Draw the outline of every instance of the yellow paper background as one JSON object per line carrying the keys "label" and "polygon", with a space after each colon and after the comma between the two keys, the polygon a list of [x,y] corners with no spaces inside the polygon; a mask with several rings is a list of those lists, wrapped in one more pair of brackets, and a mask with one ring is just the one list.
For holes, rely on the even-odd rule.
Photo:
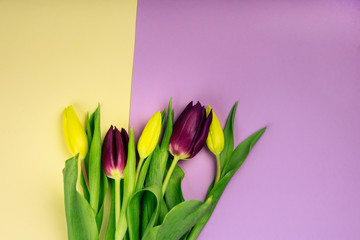
{"label": "yellow paper background", "polygon": [[67,149],[63,138],[61,116],[63,109],[71,103],[84,123],[86,111],[94,111],[99,102],[101,106],[101,123],[103,135],[112,123],[120,127],[128,127],[135,30],[136,0],[106,1],[8,1],[0,0],[0,102],[1,106],[0,129],[0,152],[1,156],[0,177],[0,239],[67,239],[64,207],[62,171],[66,159],[71,156]]}

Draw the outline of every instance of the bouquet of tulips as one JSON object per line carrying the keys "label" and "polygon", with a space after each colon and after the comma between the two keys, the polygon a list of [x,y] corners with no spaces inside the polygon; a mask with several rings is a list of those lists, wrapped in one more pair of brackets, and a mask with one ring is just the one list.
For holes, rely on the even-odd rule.
{"label": "bouquet of tulips", "polygon": [[[66,143],[70,151],[74,156],[67,160],[63,170],[65,207],[68,233],[68,238],[72,240],[94,240],[99,239],[114,240],[126,239],[135,240],[141,239],[148,240],[162,239],[170,240],[183,239],[192,240],[196,239],[210,217],[226,186],[239,167],[241,166],[251,149],[264,132],[266,127],[256,132],[240,144],[234,149],[233,125],[237,102],[233,106],[223,131],[216,115],[209,105],[206,109],[199,102],[193,106],[192,102],[187,105],[174,124],[174,112],[171,99],[167,110],[156,112],[147,123],[135,147],[134,130],[131,128],[129,135],[125,129],[120,130],[111,126],[102,142],[100,127],[100,105],[92,115],[88,114],[85,129],[81,124],[72,106],[67,107],[63,113],[63,126]],[[185,174],[177,164],[178,160],[185,160],[193,158],[203,147],[206,143],[209,149],[215,156],[217,167],[215,176],[204,201],[192,200],[185,201],[182,193],[181,182]]]}

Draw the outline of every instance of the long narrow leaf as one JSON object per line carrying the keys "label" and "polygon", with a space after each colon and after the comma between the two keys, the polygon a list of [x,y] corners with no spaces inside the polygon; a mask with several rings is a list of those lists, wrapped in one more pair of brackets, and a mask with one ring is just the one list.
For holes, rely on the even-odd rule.
{"label": "long narrow leaf", "polygon": [[[129,202],[127,210],[127,216],[129,224],[129,230],[130,238],[131,240],[135,240],[140,238],[139,229],[139,206],[140,200],[143,195],[143,194],[147,194],[148,198],[148,199],[153,198],[153,202],[157,203],[156,204],[155,209],[155,213],[159,212],[158,209],[160,204],[161,198],[161,190],[156,186],[154,185],[137,191],[133,194],[129,200]],[[155,224],[157,218],[157,214],[153,214],[148,223],[148,229],[145,230],[144,233],[148,232]]]}
{"label": "long narrow leaf", "polygon": [[[153,224],[155,224],[157,219],[151,223],[150,223],[153,216],[154,215],[158,216],[159,204],[158,199],[153,197],[153,195],[145,191],[142,201],[142,205],[141,226],[141,231],[143,235],[149,227],[153,227]],[[159,160],[160,152],[159,145],[154,150],[148,173],[145,186],[147,187],[156,188],[156,192],[161,192],[162,182],[162,175],[159,169],[161,168],[161,164]],[[161,196],[158,198],[161,199]]]}
{"label": "long narrow leaf", "polygon": [[231,159],[228,166],[230,166],[231,162],[232,169],[226,169],[226,173],[220,180],[211,190],[208,194],[208,196],[213,196],[214,204],[214,208],[205,215],[194,227],[191,231],[187,239],[188,240],[195,240],[198,236],[210,217],[227,185],[235,173],[240,167],[248,155],[250,151],[262,135],[266,129],[266,127],[251,135],[251,136],[238,145],[231,155]]}
{"label": "long narrow leaf", "polygon": [[136,191],[142,189],[145,182],[149,167],[153,154],[154,153],[150,154],[148,158],[146,159],[145,160],[142,167],[140,172],[139,177],[136,183]]}
{"label": "long narrow leaf", "polygon": [[102,226],[104,210],[105,206],[105,199],[108,188],[108,180],[105,173],[104,172],[102,168],[101,170],[101,178],[100,187],[99,204],[100,208],[96,216],[97,225],[100,233],[101,226]]}
{"label": "long narrow leaf", "polygon": [[237,101],[233,106],[230,112],[228,117],[227,122],[224,128],[224,148],[220,155],[220,163],[222,171],[221,170],[221,175],[222,177],[225,173],[223,170],[226,166],[229,159],[233,151],[234,147],[234,140],[233,129],[235,114],[236,113]]}
{"label": "long narrow leaf", "polygon": [[100,106],[98,106],[94,113],[94,126],[93,135],[90,147],[89,156],[89,184],[90,200],[90,204],[97,215],[99,208],[100,187],[101,173],[101,142],[100,119]]}
{"label": "long narrow leaf", "polygon": [[166,216],[162,224],[150,230],[150,232],[142,239],[147,240],[165,239],[178,240],[200,220],[212,207],[213,201],[211,196],[204,202],[196,200],[191,200],[183,202],[174,207]]}
{"label": "long narrow leaf", "polygon": [[[129,239],[134,240],[139,239],[140,235],[140,221],[139,217],[140,213],[140,203],[142,195],[142,194],[139,193],[136,197],[131,196],[129,201],[128,203],[127,212],[126,214],[129,233]],[[138,180],[136,184],[136,192],[142,189],[148,170],[149,166],[150,161],[151,163],[152,153],[144,162],[140,172]]]}
{"label": "long narrow leaf", "polygon": [[175,168],[173,173],[169,181],[165,195],[165,198],[167,206],[169,210],[171,209],[178,204],[184,201],[184,199],[181,186],[182,179],[184,178],[184,173],[182,169],[177,165]]}
{"label": "long narrow leaf", "polygon": [[80,193],[76,190],[76,186],[78,170],[78,160],[77,156],[66,161],[66,165],[63,171],[64,183],[64,189],[65,207],[67,223],[68,231],[68,240],[81,240],[85,239],[92,240],[98,240],[98,234],[97,227],[93,210],[89,204]]}
{"label": "long narrow leaf", "polygon": [[165,130],[163,136],[161,143],[160,149],[160,153],[158,161],[160,162],[158,172],[159,170],[160,176],[159,174],[159,179],[163,180],[167,164],[169,153],[168,149],[170,138],[172,134],[173,128],[173,121],[174,117],[172,109],[172,97],[169,102],[167,113],[167,117]]}
{"label": "long narrow leaf", "polygon": [[[84,198],[85,198],[88,203],[90,199],[90,197],[89,191],[85,180],[84,174],[82,169],[81,172],[82,173],[80,178],[80,182],[83,192]],[[89,158],[88,157],[87,155],[85,159]],[[85,160],[84,160],[85,162],[87,161]]]}
{"label": "long narrow leaf", "polygon": [[234,169],[238,169],[245,160],[251,150],[255,144],[265,131],[267,127],[264,127],[264,128],[258,131],[253,134],[248,138],[238,145],[231,155],[230,159],[224,171],[226,173]]}
{"label": "long narrow leaf", "polygon": [[158,214],[158,218],[156,224],[154,225],[158,225],[161,224],[169,211],[169,210],[166,203],[164,199],[162,198],[160,202],[159,210]]}

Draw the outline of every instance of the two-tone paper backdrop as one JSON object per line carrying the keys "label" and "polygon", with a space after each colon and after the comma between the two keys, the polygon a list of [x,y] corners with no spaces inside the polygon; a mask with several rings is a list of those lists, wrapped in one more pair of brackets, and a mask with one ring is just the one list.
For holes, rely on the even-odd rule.
{"label": "two-tone paper backdrop", "polygon": [[[226,189],[212,217],[198,239],[360,239],[360,62],[360,4],[357,0],[333,1],[222,1],[218,0],[180,1],[147,0],[72,1],[0,0],[0,146],[1,154],[0,177],[0,239],[66,239],[66,227],[63,200],[62,170],[66,158],[70,157],[62,137],[61,114],[64,107],[72,103],[83,121],[87,111],[93,111],[99,102],[102,107],[102,128],[103,134],[111,123],[124,128],[130,123],[138,136],[148,119],[155,111],[163,109],[172,95],[176,117],[190,100],[212,105],[223,125],[233,103],[239,101],[235,122],[235,143],[239,142],[266,124],[268,129]],[[215,163],[208,151],[203,150],[194,159],[180,163],[186,174],[183,183],[185,199],[202,199],[215,172]]]}

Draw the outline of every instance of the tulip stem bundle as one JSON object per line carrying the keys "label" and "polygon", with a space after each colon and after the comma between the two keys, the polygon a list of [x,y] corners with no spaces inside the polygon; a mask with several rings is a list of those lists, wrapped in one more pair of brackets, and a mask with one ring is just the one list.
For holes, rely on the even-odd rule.
{"label": "tulip stem bundle", "polygon": [[[265,131],[266,127],[256,132],[234,148],[234,140],[233,129],[237,102],[233,107],[223,130],[217,117],[209,105],[206,109],[198,102],[194,105],[190,101],[174,124],[174,112],[171,98],[167,110],[156,112],[150,119],[143,130],[137,145],[139,160],[136,167],[137,159],[133,128],[129,137],[125,128],[120,131],[111,125],[101,144],[100,117],[100,106],[87,120],[85,132],[71,106],[65,109],[63,115],[63,124],[66,143],[70,151],[75,156],[67,160],[63,171],[64,185],[65,208],[68,231],[68,238],[72,240],[81,240],[85,239],[94,240],[161,240],[165,239],[178,240],[195,240],[204,227],[231,178],[242,164],[252,148]],[[193,159],[205,144],[216,158],[217,167],[213,182],[209,187],[208,192],[204,201],[192,200],[184,200],[181,184],[184,173],[177,163],[181,160]],[[106,195],[111,196],[111,204],[104,200]]]}

